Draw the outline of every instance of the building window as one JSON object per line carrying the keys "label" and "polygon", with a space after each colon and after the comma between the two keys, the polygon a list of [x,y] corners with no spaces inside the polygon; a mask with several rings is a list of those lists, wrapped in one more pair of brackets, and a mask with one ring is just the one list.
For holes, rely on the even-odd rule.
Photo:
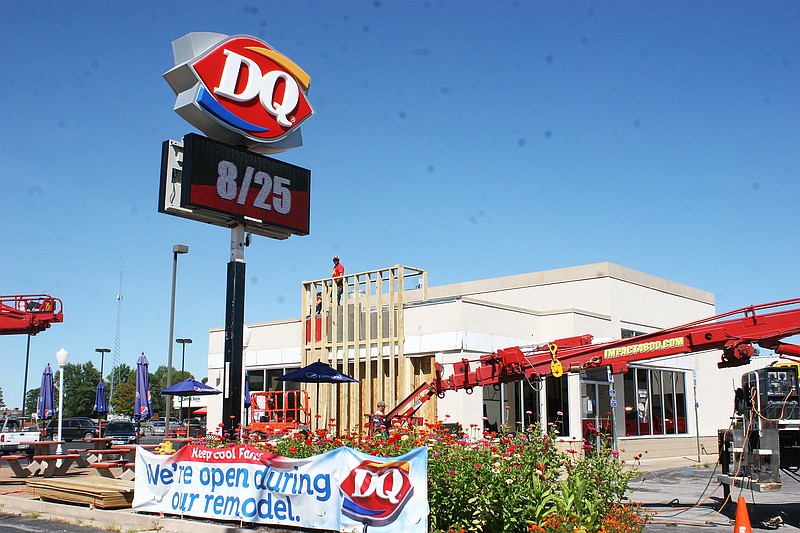
{"label": "building window", "polygon": [[621,337],[622,339],[626,339],[641,335],[645,334],[644,333],[639,331],[622,328],[621,331]]}
{"label": "building window", "polygon": [[686,413],[685,373],[654,369],[638,368],[631,368],[624,376],[625,412],[625,436],[677,434],[687,434]]}
{"label": "building window", "polygon": [[262,391],[264,390],[264,374],[263,370],[248,371],[248,378],[249,388],[251,392]]}
{"label": "building window", "polygon": [[262,391],[273,391],[296,390],[300,389],[300,383],[284,381],[278,381],[277,378],[288,372],[295,370],[297,367],[290,368],[254,369],[248,369],[248,375],[250,390],[251,392]]}
{"label": "building window", "polygon": [[569,435],[569,415],[568,392],[568,381],[565,375],[558,379],[551,375],[545,377],[547,416],[547,424],[555,423],[560,435],[564,436]]}
{"label": "building window", "polygon": [[542,382],[537,380],[530,380],[526,379],[514,383],[514,396],[517,400],[514,411],[516,415],[516,422],[522,422],[516,427],[528,427],[540,422],[539,409],[539,396],[542,386]]}

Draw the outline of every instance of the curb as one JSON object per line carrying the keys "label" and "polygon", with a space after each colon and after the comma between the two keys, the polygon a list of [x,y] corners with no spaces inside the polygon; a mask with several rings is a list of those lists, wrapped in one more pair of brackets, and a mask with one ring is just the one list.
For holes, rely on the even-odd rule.
{"label": "curb", "polygon": [[[40,519],[107,530],[128,532],[195,533],[199,530],[215,533],[253,533],[253,527],[243,528],[191,519],[184,519],[137,513],[127,509],[106,510],[53,502],[47,502],[27,497],[7,494],[0,497],[0,511],[20,516],[33,516]],[[296,532],[299,530],[274,529],[259,524],[256,530],[266,533],[270,532],[281,533],[288,531]]]}

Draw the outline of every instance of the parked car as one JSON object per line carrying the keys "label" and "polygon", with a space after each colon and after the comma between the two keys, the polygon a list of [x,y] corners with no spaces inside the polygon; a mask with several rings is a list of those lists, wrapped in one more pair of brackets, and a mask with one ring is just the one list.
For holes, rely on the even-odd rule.
{"label": "parked car", "polygon": [[26,444],[21,444],[40,440],[37,426],[25,427],[23,419],[6,417],[0,421],[0,453],[10,452],[13,453],[21,451],[33,454],[33,448]]}
{"label": "parked car", "polygon": [[180,437],[184,438],[188,436],[192,438],[206,435],[206,427],[202,420],[198,418],[191,418],[189,419],[184,419],[180,426],[173,427],[172,425],[170,426],[169,437],[177,438]]}
{"label": "parked car", "polygon": [[[98,436],[98,427],[92,419],[85,417],[75,417],[62,420],[62,439],[67,442],[78,439],[89,438],[93,438]],[[45,431],[45,440],[55,440],[58,436],[58,419],[51,419]]]}
{"label": "parked car", "polygon": [[155,436],[163,436],[165,432],[165,428],[166,424],[164,420],[158,420],[153,422],[148,429],[148,434]]}
{"label": "parked car", "polygon": [[125,420],[111,420],[105,427],[103,433],[105,437],[109,437],[113,439],[111,442],[112,445],[126,445],[135,444],[137,439],[137,432],[133,423]]}

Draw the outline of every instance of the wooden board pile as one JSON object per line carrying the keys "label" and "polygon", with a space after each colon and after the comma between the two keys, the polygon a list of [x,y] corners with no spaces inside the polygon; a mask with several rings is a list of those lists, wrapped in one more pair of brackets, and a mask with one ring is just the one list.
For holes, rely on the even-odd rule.
{"label": "wooden board pile", "polygon": [[28,493],[46,501],[87,505],[91,508],[110,509],[131,508],[134,492],[134,481],[127,481],[95,477],[87,479],[67,479],[63,478],[55,479],[39,479],[27,481],[27,489]]}

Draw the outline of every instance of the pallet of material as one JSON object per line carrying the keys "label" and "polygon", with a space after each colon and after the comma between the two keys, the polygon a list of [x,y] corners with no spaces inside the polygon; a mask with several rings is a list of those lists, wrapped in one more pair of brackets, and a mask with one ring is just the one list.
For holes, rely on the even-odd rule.
{"label": "pallet of material", "polygon": [[131,508],[134,492],[134,482],[130,481],[93,477],[89,479],[68,479],[64,478],[54,479],[41,479],[28,481],[27,486],[28,493],[46,501],[86,505],[91,508],[110,509]]}

